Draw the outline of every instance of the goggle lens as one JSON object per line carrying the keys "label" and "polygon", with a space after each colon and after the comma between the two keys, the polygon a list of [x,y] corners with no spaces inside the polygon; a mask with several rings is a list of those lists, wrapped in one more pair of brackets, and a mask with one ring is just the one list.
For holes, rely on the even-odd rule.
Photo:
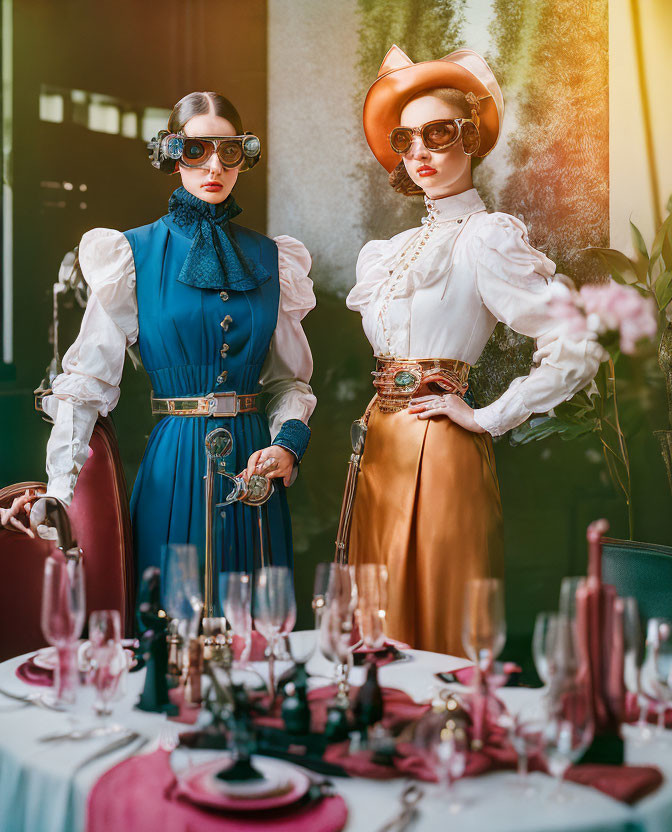
{"label": "goggle lens", "polygon": [[244,155],[241,143],[233,141],[231,142],[222,142],[219,146],[217,151],[223,166],[228,167],[234,167],[242,161]]}
{"label": "goggle lens", "polygon": [[212,154],[213,148],[212,144],[203,142],[197,139],[184,138],[184,144],[182,158],[185,164],[195,166],[204,163]]}
{"label": "goggle lens", "polygon": [[431,122],[423,126],[421,133],[423,142],[426,148],[433,150],[442,150],[454,144],[457,140],[459,136],[459,128],[458,123],[454,120],[451,119]]}
{"label": "goggle lens", "polygon": [[463,148],[466,154],[471,155],[477,152],[480,146],[480,136],[478,128],[471,122],[466,122],[462,124],[462,140]]}
{"label": "goggle lens", "polygon": [[412,132],[410,128],[406,128],[398,127],[393,130],[390,135],[390,143],[393,150],[400,154],[406,153],[410,147],[412,142]]}

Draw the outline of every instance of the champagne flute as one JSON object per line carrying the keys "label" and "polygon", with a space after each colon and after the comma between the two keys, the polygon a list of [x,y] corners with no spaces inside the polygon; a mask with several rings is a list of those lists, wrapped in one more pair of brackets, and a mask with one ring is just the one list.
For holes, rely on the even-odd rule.
{"label": "champagne flute", "polygon": [[239,667],[244,668],[248,667],[252,644],[252,613],[251,609],[252,589],[252,584],[249,574],[242,572],[222,572],[219,577],[220,601],[223,613],[230,625],[234,635],[243,640],[243,647],[239,661]]}
{"label": "champagne flute", "polygon": [[375,563],[359,564],[355,568],[356,583],[358,596],[358,603],[356,613],[360,634],[366,648],[370,650],[380,649],[385,643],[385,622],[387,602],[387,586],[388,574],[386,565]]}
{"label": "champagne flute", "polygon": [[275,687],[274,664],[276,648],[280,639],[290,633],[296,621],[296,605],[291,572],[287,566],[270,566],[259,569],[255,574],[253,604],[253,614],[255,627],[268,641],[269,673],[269,685],[271,697],[275,697]]}
{"label": "champagne flute", "polygon": [[49,556],[45,562],[41,611],[41,628],[47,642],[56,648],[58,656],[54,677],[53,691],[57,703],[67,705],[75,705],[78,680],[77,643],[82,631],[86,613],[83,565],[81,559],[72,559],[54,556]]}
{"label": "champagne flute", "polygon": [[502,651],[506,640],[506,627],[504,607],[503,585],[499,579],[489,578],[485,579],[471,579],[466,584],[463,618],[462,641],[468,657],[477,664],[482,673],[487,673],[494,661]]}
{"label": "champagne flute", "polygon": [[[121,642],[121,623],[119,610],[99,610],[91,613],[89,620],[89,636],[91,643],[92,676],[97,695],[94,710],[103,720],[112,713],[110,703],[116,692],[120,679],[126,668],[126,659]],[[119,730],[114,726],[112,730]]]}

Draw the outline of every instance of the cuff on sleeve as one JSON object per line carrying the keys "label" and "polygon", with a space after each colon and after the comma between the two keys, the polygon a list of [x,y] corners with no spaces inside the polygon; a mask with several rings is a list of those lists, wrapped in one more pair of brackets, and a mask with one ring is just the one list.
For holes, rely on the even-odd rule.
{"label": "cuff on sleeve", "polygon": [[476,422],[486,431],[494,437],[502,435],[511,429],[523,423],[531,414],[520,395],[516,390],[510,388],[501,397],[485,407],[473,410],[473,415]]}
{"label": "cuff on sleeve", "polygon": [[62,501],[66,506],[71,505],[77,480],[77,474],[59,474],[49,478],[46,492],[46,496],[50,496],[55,497]]}
{"label": "cuff on sleeve", "polygon": [[298,462],[300,462],[307,448],[311,434],[310,428],[304,423],[297,419],[291,419],[284,422],[272,444],[281,446],[290,451],[296,458]]}

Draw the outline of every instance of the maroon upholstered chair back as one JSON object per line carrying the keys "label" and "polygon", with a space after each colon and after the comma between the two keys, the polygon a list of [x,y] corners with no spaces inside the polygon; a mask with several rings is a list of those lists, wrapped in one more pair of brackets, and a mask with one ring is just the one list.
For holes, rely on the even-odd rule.
{"label": "maroon upholstered chair back", "polygon": [[[133,626],[135,580],[129,506],[124,475],[113,425],[108,419],[98,419],[90,443],[90,455],[79,476],[73,500],[68,512],[75,537],[84,554],[87,612],[97,609],[119,609],[127,634],[131,634]],[[49,541],[33,539],[19,532],[0,527],[0,561],[2,568],[2,581],[0,585],[0,661],[15,655],[37,649],[45,644],[40,627],[40,609],[42,589],[43,565],[52,545]],[[45,488],[43,483],[27,482],[8,486],[0,490],[0,505],[6,507],[27,488]]]}

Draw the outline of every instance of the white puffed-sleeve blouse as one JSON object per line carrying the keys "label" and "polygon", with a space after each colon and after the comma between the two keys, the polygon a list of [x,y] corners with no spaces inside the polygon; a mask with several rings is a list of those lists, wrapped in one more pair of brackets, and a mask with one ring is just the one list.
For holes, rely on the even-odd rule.
{"label": "white puffed-sleeve blouse", "polygon": [[[91,292],[78,337],[63,357],[63,371],[52,383],[53,394],[44,398],[42,407],[54,422],[47,448],[46,468],[48,477],[47,493],[70,504],[79,472],[88,456],[88,446],[98,414],[106,415],[117,405],[126,349],[138,340],[138,314],[135,287],[135,269],[132,251],[127,239],[121,232],[98,227],[83,235],[79,250],[80,267]],[[307,423],[317,401],[309,385],[313,364],[309,345],[300,321],[316,304],[309,273],[311,260],[308,250],[298,241],[286,235],[274,238],[278,247],[280,296],[277,324],[260,378],[264,392],[270,394],[267,412],[272,440],[286,420],[297,419]]]}
{"label": "white puffed-sleeve blouse", "polygon": [[400,358],[455,358],[474,366],[499,320],[517,332],[536,339],[535,364],[528,376],[516,378],[504,394],[490,405],[473,411],[477,423],[495,437],[524,422],[533,413],[545,413],[589,384],[606,354],[592,334],[571,335],[561,321],[549,316],[550,287],[555,270],[553,262],[529,244],[525,225],[511,214],[488,213],[475,188],[439,200],[426,199],[428,214],[421,227],[407,230],[390,239],[370,241],[360,252],[356,270],[357,280],[346,301],[349,308],[361,313],[365,332],[376,355]]}

